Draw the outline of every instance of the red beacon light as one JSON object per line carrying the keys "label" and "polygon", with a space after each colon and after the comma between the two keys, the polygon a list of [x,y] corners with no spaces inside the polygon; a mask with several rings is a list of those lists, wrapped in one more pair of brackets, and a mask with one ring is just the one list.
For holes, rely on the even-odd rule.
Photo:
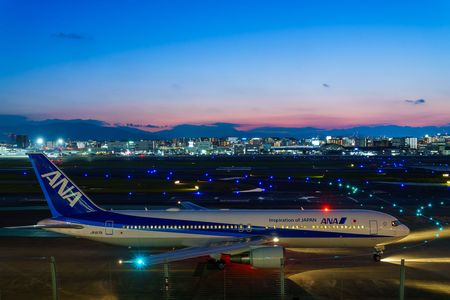
{"label": "red beacon light", "polygon": [[325,206],[325,208],[324,206],[322,210],[325,212],[329,212],[330,210],[331,209],[327,206]]}

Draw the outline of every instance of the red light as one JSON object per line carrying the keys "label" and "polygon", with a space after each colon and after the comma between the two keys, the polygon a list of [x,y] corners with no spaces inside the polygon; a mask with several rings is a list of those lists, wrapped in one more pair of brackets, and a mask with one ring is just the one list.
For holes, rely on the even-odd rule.
{"label": "red light", "polygon": [[328,212],[330,210],[329,207],[324,207],[323,210],[324,212]]}

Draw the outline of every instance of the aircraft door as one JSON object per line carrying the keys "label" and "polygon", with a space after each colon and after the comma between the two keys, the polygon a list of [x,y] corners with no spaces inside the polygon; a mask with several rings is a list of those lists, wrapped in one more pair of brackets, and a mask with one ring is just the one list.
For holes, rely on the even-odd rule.
{"label": "aircraft door", "polygon": [[113,235],[113,225],[114,225],[113,221],[105,221],[105,235]]}
{"label": "aircraft door", "polygon": [[370,220],[369,222],[370,230],[370,234],[373,235],[377,235],[378,233],[378,225],[376,220]]}

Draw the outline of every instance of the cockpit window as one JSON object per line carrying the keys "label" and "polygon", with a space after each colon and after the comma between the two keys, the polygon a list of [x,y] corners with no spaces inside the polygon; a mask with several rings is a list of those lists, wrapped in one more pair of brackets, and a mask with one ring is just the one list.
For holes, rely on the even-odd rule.
{"label": "cockpit window", "polygon": [[395,220],[391,222],[391,223],[393,227],[397,227],[397,226],[401,225],[401,222],[399,220]]}

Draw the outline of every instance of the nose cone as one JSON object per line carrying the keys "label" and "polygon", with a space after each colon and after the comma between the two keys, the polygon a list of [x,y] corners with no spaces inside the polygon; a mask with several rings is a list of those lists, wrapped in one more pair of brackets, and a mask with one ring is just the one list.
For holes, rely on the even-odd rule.
{"label": "nose cone", "polygon": [[409,235],[410,231],[410,229],[406,226],[402,224],[402,225],[399,226],[398,232],[399,236],[405,237],[405,236]]}

